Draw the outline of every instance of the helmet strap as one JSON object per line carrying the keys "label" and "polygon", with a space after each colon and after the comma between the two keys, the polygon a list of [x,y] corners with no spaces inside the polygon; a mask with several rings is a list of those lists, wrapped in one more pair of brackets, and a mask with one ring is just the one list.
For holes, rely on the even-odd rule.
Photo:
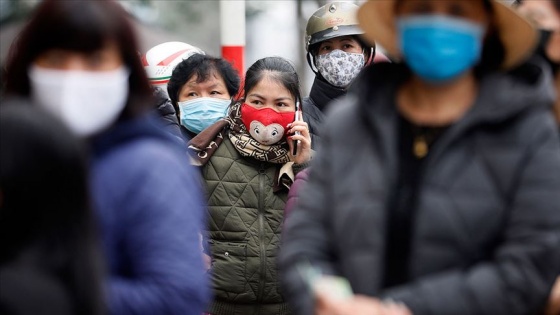
{"label": "helmet strap", "polygon": [[320,75],[318,71],[315,66],[314,61],[315,63],[315,57],[308,51],[306,55],[306,57],[308,64],[310,67],[312,71],[316,76],[319,75]]}

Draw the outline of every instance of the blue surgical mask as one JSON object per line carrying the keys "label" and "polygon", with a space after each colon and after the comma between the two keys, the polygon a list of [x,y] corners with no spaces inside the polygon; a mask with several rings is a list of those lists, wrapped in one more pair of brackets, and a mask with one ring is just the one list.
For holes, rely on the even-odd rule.
{"label": "blue surgical mask", "polygon": [[431,83],[442,83],[456,78],[470,69],[479,61],[482,49],[482,42],[486,26],[463,19],[448,17],[440,15],[418,15],[399,18],[397,22],[401,49],[404,59],[416,75]]}
{"label": "blue surgical mask", "polygon": [[190,131],[196,134],[199,133],[216,122],[220,119],[226,116],[228,106],[232,101],[229,99],[223,99],[206,97],[196,98],[196,99],[179,102],[178,104],[180,112],[180,124]]}

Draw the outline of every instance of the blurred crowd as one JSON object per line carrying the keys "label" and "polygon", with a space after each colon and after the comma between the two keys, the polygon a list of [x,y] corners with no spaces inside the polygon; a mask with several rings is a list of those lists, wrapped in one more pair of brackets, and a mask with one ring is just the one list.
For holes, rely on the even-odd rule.
{"label": "blurred crowd", "polygon": [[3,75],[0,120],[0,313],[19,315],[64,314],[329,315],[560,315],[560,10],[559,0],[516,1],[511,5],[499,0],[368,0],[359,6],[350,2],[329,2],[308,18],[304,42],[307,61],[315,76],[309,95],[301,94],[299,77],[292,62],[280,56],[262,57],[241,74],[226,60],[183,42],[164,42],[145,52],[139,51],[135,29],[124,9],[116,0],[41,0],[11,47]]}

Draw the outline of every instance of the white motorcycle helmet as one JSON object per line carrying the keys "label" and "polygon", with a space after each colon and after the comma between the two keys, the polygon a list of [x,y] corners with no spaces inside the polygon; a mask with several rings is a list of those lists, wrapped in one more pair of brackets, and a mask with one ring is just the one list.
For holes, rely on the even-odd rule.
{"label": "white motorcycle helmet", "polygon": [[159,88],[167,95],[167,85],[174,69],[177,64],[195,54],[206,54],[201,49],[182,42],[166,42],[155,46],[147,51],[145,55],[142,56],[142,63],[144,67],[151,85]]}

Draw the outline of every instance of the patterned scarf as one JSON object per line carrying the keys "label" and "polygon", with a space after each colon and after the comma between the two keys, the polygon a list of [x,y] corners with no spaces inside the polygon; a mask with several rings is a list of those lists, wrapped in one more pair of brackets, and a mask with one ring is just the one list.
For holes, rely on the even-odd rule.
{"label": "patterned scarf", "polygon": [[286,163],[290,161],[289,151],[289,147],[285,139],[273,145],[265,145],[260,143],[251,137],[241,119],[241,102],[238,102],[230,107],[230,110],[226,119],[229,123],[230,127],[229,138],[239,153],[243,156],[253,158],[260,161],[281,164]]}
{"label": "patterned scarf", "polygon": [[[264,145],[255,140],[251,137],[241,119],[241,101],[230,106],[228,114],[226,118],[217,122],[200,133],[189,142],[189,149],[193,151],[196,155],[194,165],[205,165],[224,139],[224,135],[228,136],[234,146],[241,155],[245,157],[250,157],[260,161],[280,164],[284,164],[290,162],[288,143],[284,140],[272,145]],[[228,129],[223,127],[229,126]]]}

